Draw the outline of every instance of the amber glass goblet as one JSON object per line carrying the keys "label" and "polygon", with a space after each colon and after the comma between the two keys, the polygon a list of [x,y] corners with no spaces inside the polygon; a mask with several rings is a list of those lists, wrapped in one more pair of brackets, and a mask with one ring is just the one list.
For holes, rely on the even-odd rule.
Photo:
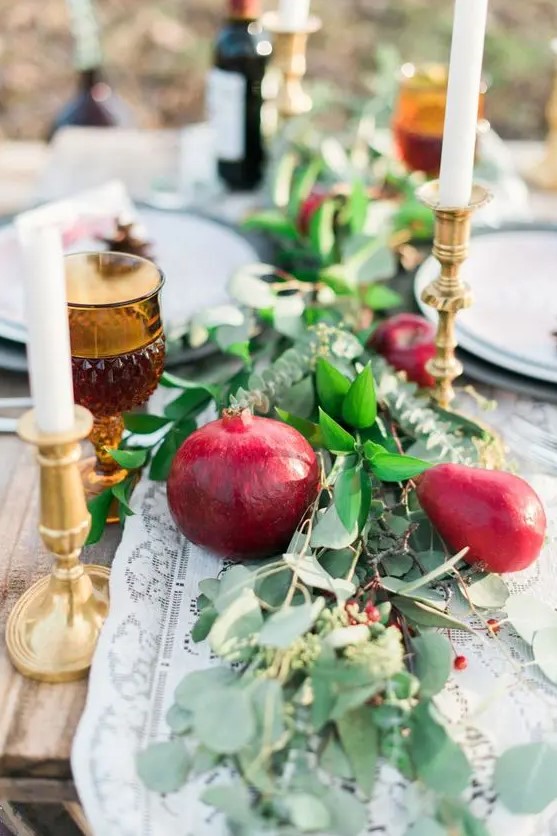
{"label": "amber glass goblet", "polygon": [[[399,78],[399,90],[392,125],[396,150],[398,155],[412,171],[422,171],[431,176],[438,177],[440,166],[445,115],[448,74],[448,66],[441,64],[416,65],[408,63],[401,68]],[[484,117],[486,85],[483,81],[480,94],[478,116],[481,121]]]}
{"label": "amber glass goblet", "polygon": [[88,408],[95,417],[90,439],[95,449],[95,458],[84,463],[83,478],[87,492],[90,497],[126,478],[127,471],[119,466],[109,453],[120,445],[124,429],[122,413],[146,402],[155,389],[163,372],[165,353],[165,342],[160,313],[160,294],[164,281],[163,275],[153,263],[140,257],[119,253],[75,253],[65,257],[65,265],[70,331],[74,392],[76,403]]}

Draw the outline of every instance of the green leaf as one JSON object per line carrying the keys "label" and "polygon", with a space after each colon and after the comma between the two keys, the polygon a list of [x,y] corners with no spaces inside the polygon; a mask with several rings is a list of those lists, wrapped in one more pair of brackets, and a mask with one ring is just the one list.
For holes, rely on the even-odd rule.
{"label": "green leaf", "polygon": [[261,679],[255,683],[252,693],[252,698],[260,732],[260,740],[261,748],[274,747],[283,737],[285,733],[283,689],[281,685],[277,680]]}
{"label": "green leaf", "polygon": [[311,546],[315,548],[343,549],[352,544],[358,535],[358,530],[356,524],[351,531],[347,530],[339,517],[335,506],[331,505],[320,518],[311,535]]}
{"label": "green leaf", "polygon": [[512,814],[539,814],[557,798],[557,747],[544,743],[531,743],[514,747],[508,750],[497,759],[494,775],[494,786],[500,800]]}
{"label": "green leaf", "polygon": [[316,385],[319,403],[325,412],[334,418],[342,418],[342,406],[345,396],[350,388],[350,381],[334,366],[325,359],[321,358],[317,361],[316,374]]}
{"label": "green leaf", "polygon": [[311,628],[322,610],[325,602],[323,598],[317,598],[313,604],[304,604],[296,607],[290,606],[284,608],[267,618],[259,635],[259,644],[263,646],[285,649]]}
{"label": "green leaf", "polygon": [[212,650],[220,656],[236,662],[244,657],[245,650],[236,648],[238,640],[245,639],[255,634],[260,630],[263,623],[263,619],[257,598],[252,589],[244,588],[241,592],[216,620],[209,634],[209,642]]}
{"label": "green leaf", "polygon": [[392,604],[412,623],[420,627],[439,627],[447,629],[457,629],[472,633],[475,632],[464,622],[460,621],[431,604],[396,595],[392,600]]}
{"label": "green leaf", "polygon": [[135,515],[135,511],[129,506],[129,499],[133,486],[132,480],[126,479],[112,487],[112,495],[116,498],[120,505],[120,509],[124,514],[126,516],[131,516]]}
{"label": "green leaf", "polygon": [[484,823],[474,816],[470,811],[466,803],[451,799],[444,799],[438,804],[437,817],[447,829],[448,833],[455,833],[455,836],[489,836],[489,832]]}
{"label": "green leaf", "polygon": [[312,377],[308,375],[300,381],[289,387],[287,391],[280,395],[280,405],[282,410],[290,414],[306,419],[314,413],[315,405],[314,389]]}
{"label": "green leaf", "polygon": [[249,744],[256,732],[256,723],[254,709],[247,692],[238,688],[230,687],[215,689],[206,692],[201,700],[196,703],[193,720],[194,731],[199,741],[213,751],[222,754],[232,754],[236,753]]}
{"label": "green leaf", "polygon": [[277,210],[266,210],[251,216],[242,224],[243,228],[247,230],[260,230],[279,237],[294,241],[298,240],[298,231],[293,221],[281,212]]}
{"label": "green leaf", "polygon": [[149,473],[150,480],[159,481],[167,481],[172,463],[177,452],[183,443],[197,428],[195,421],[191,419],[187,419],[172,427],[159,447],[152,460]]}
{"label": "green leaf", "polygon": [[203,641],[207,638],[218,616],[217,612],[213,607],[209,606],[202,612],[193,627],[191,633],[192,640],[196,643]]}
{"label": "green leaf", "polygon": [[323,799],[329,810],[332,820],[330,831],[341,836],[359,836],[365,829],[368,818],[367,808],[352,792],[348,792],[333,786],[327,787],[327,792]]}
{"label": "green leaf", "polygon": [[214,600],[215,607],[219,613],[223,613],[229,606],[235,602],[238,597],[245,589],[252,590],[255,585],[256,576],[246,567],[240,564],[236,564],[228,568],[224,573],[219,583],[218,593]]}
{"label": "green leaf", "polygon": [[426,586],[449,572],[450,569],[460,562],[463,556],[467,552],[466,548],[441,564],[437,566],[425,575],[421,576],[415,580],[409,582],[400,587],[397,592],[402,595],[408,595]]}
{"label": "green leaf", "polygon": [[447,836],[447,832],[444,827],[439,824],[436,820],[428,816],[421,816],[409,827],[404,836]]}
{"label": "green leaf", "polygon": [[221,581],[216,578],[207,578],[199,582],[199,592],[207,597],[212,602],[214,602],[218,596],[220,591]]}
{"label": "green leaf", "polygon": [[134,434],[150,434],[158,431],[169,423],[169,419],[161,416],[148,414],[127,412],[123,414],[125,429]]}
{"label": "green leaf", "polygon": [[188,381],[187,379],[181,378],[168,372],[164,372],[159,383],[166,388],[176,388],[186,390],[203,388],[211,397],[215,396],[217,389],[214,385],[203,383],[199,381]]}
{"label": "green leaf", "polygon": [[360,506],[360,510],[358,520],[358,530],[361,532],[364,528],[367,522],[371,507],[372,488],[369,474],[362,468],[360,471],[360,493],[361,497]]}
{"label": "green leaf", "polygon": [[451,670],[451,664],[453,655],[449,641],[440,633],[426,632],[412,640],[412,646],[414,653],[415,672],[420,681],[420,693],[422,697],[429,698],[440,692],[448,680]]}
{"label": "green leaf", "polygon": [[322,162],[319,157],[315,157],[307,166],[294,177],[290,198],[288,205],[288,215],[294,224],[297,223],[303,203],[307,200],[314,188],[322,168]]}
{"label": "green leaf", "polygon": [[184,710],[174,703],[169,709],[166,716],[166,721],[172,732],[181,735],[186,733],[191,729],[192,719],[192,713]]}
{"label": "green leaf", "polygon": [[206,692],[228,686],[235,682],[236,674],[232,669],[219,666],[191,672],[184,677],[176,688],[174,696],[177,705],[184,711],[193,712],[198,702],[203,700]]}
{"label": "green leaf", "polygon": [[283,802],[292,823],[300,832],[316,832],[328,829],[331,821],[331,817],[327,808],[321,800],[307,793],[296,793],[286,796]]}
{"label": "green leaf", "polygon": [[385,482],[402,482],[417,476],[433,466],[433,463],[409,456],[390,453],[380,446],[371,441],[367,441],[364,446],[364,452],[376,477]]}
{"label": "green leaf", "polygon": [[111,457],[122,467],[129,470],[140,469],[145,463],[148,456],[148,450],[109,450]]}
{"label": "green leaf", "polygon": [[292,579],[292,571],[286,567],[285,570],[264,578],[261,580],[257,581],[255,589],[257,596],[261,601],[274,608],[280,607],[285,601]]}
{"label": "green leaf", "polygon": [[342,779],[349,780],[353,778],[353,773],[346,754],[334,735],[331,735],[329,738],[320,758],[320,765],[331,774]]}
{"label": "green leaf", "polygon": [[155,792],[166,794],[176,792],[186,783],[190,766],[190,759],[182,740],[173,740],[167,742],[157,743],[150,746],[145,750],[139,753],[136,760],[138,775],[147,788]]}
{"label": "green leaf", "polygon": [[369,286],[366,290],[364,296],[364,301],[367,306],[376,311],[382,311],[400,307],[403,303],[403,299],[401,295],[387,286],[376,283]]}
{"label": "green leaf", "polygon": [[370,364],[367,364],[353,382],[344,399],[342,410],[343,417],[347,424],[358,429],[365,429],[373,424],[377,415],[377,407],[375,386]]}
{"label": "green leaf", "polygon": [[91,528],[87,540],[86,545],[93,545],[100,541],[105,528],[107,518],[113,499],[112,489],[108,488],[92,499],[86,504],[91,515]]}
{"label": "green leaf", "polygon": [[345,268],[351,277],[352,282],[369,284],[378,280],[385,280],[395,276],[398,270],[398,264],[392,249],[380,239],[370,239],[365,236],[357,236],[349,241],[345,249]]}
{"label": "green leaf", "polygon": [[296,152],[290,151],[282,156],[275,168],[271,190],[272,190],[272,203],[282,209],[288,206],[295,171],[299,163],[299,156]]}
{"label": "green leaf", "polygon": [[345,548],[340,550],[331,550],[324,553],[320,558],[320,562],[323,568],[334,578],[345,578],[349,571],[354,561],[354,553],[352,549]]}
{"label": "green leaf", "polygon": [[323,567],[317,560],[314,554],[310,553],[305,555],[293,554],[285,554],[283,558],[289,567],[297,574],[301,581],[309,587],[320,589],[334,593],[339,601],[344,601],[356,592],[354,584],[343,579],[336,579],[329,575]]}
{"label": "green leaf", "polygon": [[326,200],[315,212],[312,217],[310,223],[310,240],[314,251],[325,264],[329,263],[332,258],[334,252],[336,239],[335,238],[334,222],[336,211],[336,204],[334,200]]}
{"label": "green leaf", "polygon": [[345,454],[354,452],[355,441],[352,435],[349,433],[324,411],[319,407],[319,423],[326,448],[336,454]]}
{"label": "green leaf", "polygon": [[524,594],[515,594],[508,598],[505,608],[509,619],[516,631],[528,644],[532,644],[536,632],[544,629],[557,627],[557,612],[548,605],[530,595]]}
{"label": "green leaf", "polygon": [[418,775],[430,789],[447,796],[456,797],[466,788],[472,776],[471,767],[463,751],[449,736],[443,726],[436,721],[431,714],[431,707],[429,703],[420,703],[414,710],[411,716],[411,733],[409,739],[410,754]]}
{"label": "green leaf", "polygon": [[378,752],[377,730],[372,721],[373,707],[365,705],[347,714],[336,722],[341,743],[351,765],[357,784],[366,797],[369,798],[374,784]]}
{"label": "green leaf", "polygon": [[552,627],[539,630],[534,636],[532,647],[534,658],[540,668],[547,678],[555,684],[557,684],[557,627]]}
{"label": "green leaf", "polygon": [[351,191],[347,205],[350,226],[350,230],[353,235],[357,235],[363,231],[367,217],[369,202],[365,185],[362,181],[358,179],[353,182]]}
{"label": "green leaf", "polygon": [[334,490],[334,501],[339,518],[349,533],[353,528],[359,518],[362,498],[361,491],[361,472],[353,467],[342,471],[336,479]]}
{"label": "green leaf", "polygon": [[248,789],[243,782],[238,780],[230,784],[219,786],[212,786],[204,790],[201,795],[201,800],[206,804],[214,807],[223,813],[233,822],[242,825],[249,825],[253,817],[251,807],[251,801]]}
{"label": "green leaf", "polygon": [[196,389],[189,389],[183,392],[180,396],[165,407],[164,411],[167,418],[176,421],[192,416],[192,413],[197,413],[203,409],[205,405],[209,403],[211,397],[203,387]]}
{"label": "green leaf", "polygon": [[248,340],[231,344],[227,347],[226,352],[227,353],[240,358],[244,363],[245,366],[250,367],[252,362],[250,352],[250,344]]}
{"label": "green leaf", "polygon": [[509,597],[509,590],[502,578],[498,575],[494,574],[488,574],[483,578],[467,587],[467,596],[476,607],[492,609],[499,609],[503,607]]}
{"label": "green leaf", "polygon": [[276,408],[275,410],[281,420],[285,423],[293,427],[305,437],[313,446],[320,447],[325,446],[322,432],[320,426],[303,418],[297,417],[282,409]]}

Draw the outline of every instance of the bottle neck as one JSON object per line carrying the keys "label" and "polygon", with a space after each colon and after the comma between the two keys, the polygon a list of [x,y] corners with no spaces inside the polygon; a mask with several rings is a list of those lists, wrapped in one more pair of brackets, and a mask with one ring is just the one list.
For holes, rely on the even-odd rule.
{"label": "bottle neck", "polygon": [[86,92],[90,91],[96,84],[103,81],[101,66],[79,70],[79,87],[81,91]]}
{"label": "bottle neck", "polygon": [[257,20],[261,14],[261,0],[228,0],[228,19],[233,22],[250,21]]}

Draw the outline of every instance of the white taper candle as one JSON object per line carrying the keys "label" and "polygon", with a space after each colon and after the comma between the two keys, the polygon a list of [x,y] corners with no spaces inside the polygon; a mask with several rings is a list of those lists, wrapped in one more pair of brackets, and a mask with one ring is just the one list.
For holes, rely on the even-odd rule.
{"label": "white taper candle", "polygon": [[471,197],[479,101],[488,0],[455,0],[455,8],[448,85],[443,145],[440,171],[439,204],[446,207],[463,207],[468,205]]}
{"label": "white taper candle", "polygon": [[309,16],[311,0],[280,0],[278,12],[279,24],[282,29],[286,31],[304,31],[307,27]]}
{"label": "white taper candle", "polygon": [[24,278],[26,320],[28,332],[28,356],[31,388],[37,426],[43,433],[64,433],[74,425],[74,405],[68,315],[62,243],[60,231],[54,227],[19,223],[17,228],[22,254]]}

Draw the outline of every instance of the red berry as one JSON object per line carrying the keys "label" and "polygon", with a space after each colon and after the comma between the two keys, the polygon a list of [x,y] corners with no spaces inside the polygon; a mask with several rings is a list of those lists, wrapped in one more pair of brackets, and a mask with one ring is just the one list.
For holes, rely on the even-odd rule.
{"label": "red berry", "polygon": [[381,614],[378,608],[372,603],[368,602],[364,609],[369,624],[380,622],[381,618]]}
{"label": "red berry", "polygon": [[345,603],[345,609],[347,610],[350,608],[355,608],[359,610],[359,605],[357,600],[355,599],[348,599]]}
{"label": "red berry", "polygon": [[487,620],[487,624],[489,632],[495,634],[499,632],[501,628],[500,625],[499,621],[496,619],[492,618]]}
{"label": "red berry", "polygon": [[461,671],[467,668],[468,662],[467,657],[462,655],[458,655],[454,660],[453,665],[455,670]]}

